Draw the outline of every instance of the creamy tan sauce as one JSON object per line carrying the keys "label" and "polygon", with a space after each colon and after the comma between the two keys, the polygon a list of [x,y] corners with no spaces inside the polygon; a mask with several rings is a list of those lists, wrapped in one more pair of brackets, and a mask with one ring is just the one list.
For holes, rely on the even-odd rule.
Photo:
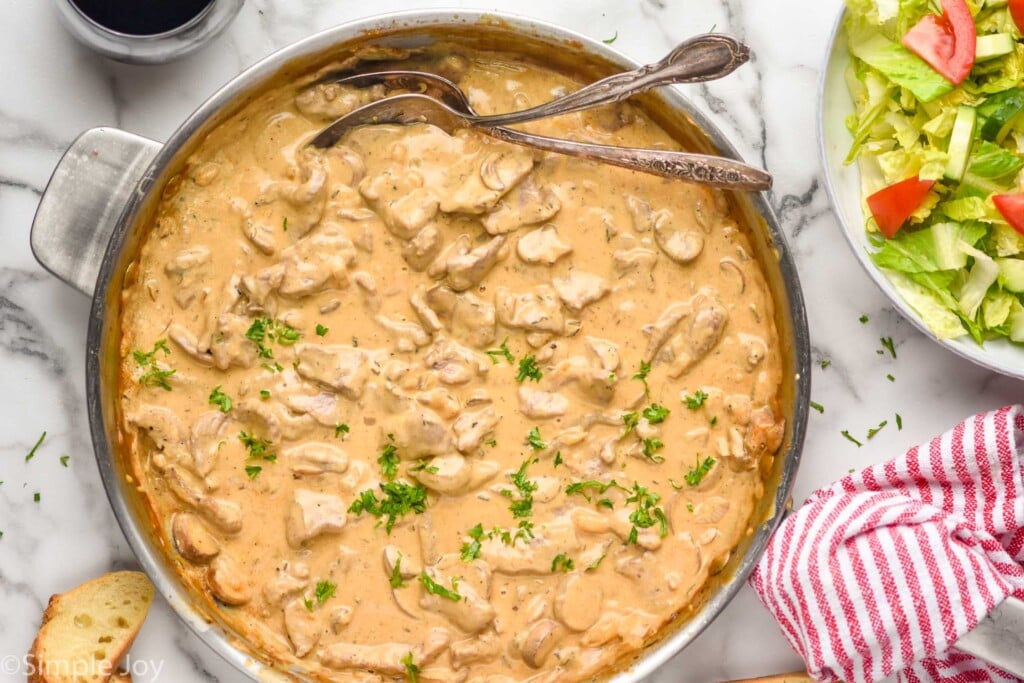
{"label": "creamy tan sauce", "polygon": [[[770,294],[745,234],[728,215],[725,199],[708,189],[499,143],[470,131],[451,136],[428,125],[366,127],[324,154],[303,146],[328,120],[381,93],[290,86],[260,97],[210,135],[168,189],[127,281],[123,325],[123,428],[135,470],[186,582],[212,597],[226,620],[272,659],[339,681],[402,678],[418,666],[420,681],[577,681],[604,673],[647,645],[687,609],[745,532],[762,489],[761,467],[779,447],[784,429],[777,401],[782,371]],[[482,114],[524,108],[579,85],[560,74],[495,53],[444,61]],[[530,124],[531,132],[618,145],[677,147],[668,135],[633,107],[626,105]],[[352,505],[372,492],[381,501],[389,469],[417,506],[389,521]]]}

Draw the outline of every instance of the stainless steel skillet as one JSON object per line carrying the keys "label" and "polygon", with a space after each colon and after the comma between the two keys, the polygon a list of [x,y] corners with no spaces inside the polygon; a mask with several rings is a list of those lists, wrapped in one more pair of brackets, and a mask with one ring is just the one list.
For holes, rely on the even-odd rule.
{"label": "stainless steel skillet", "polygon": [[[45,268],[92,298],[87,344],[87,408],[98,465],[112,508],[132,549],[162,595],[204,642],[237,667],[260,681],[273,675],[274,664],[221,621],[204,599],[187,588],[175,571],[164,540],[154,532],[151,514],[119,452],[118,387],[120,327],[120,294],[143,231],[166,185],[174,181],[189,155],[214,128],[260,92],[334,61],[348,58],[365,46],[418,47],[443,38],[473,48],[508,49],[590,78],[638,66],[608,46],[556,26],[513,16],[470,11],[418,11],[371,18],[329,29],[286,48],[247,69],[204,103],[164,144],[106,127],[85,132],[70,148],[58,166],[41,201],[32,232],[32,250]],[[750,232],[751,242],[772,289],[787,378],[782,402],[789,426],[782,452],[766,466],[766,491],[746,539],[685,620],[680,618],[633,662],[624,662],[614,681],[640,681],[687,646],[718,615],[741,588],[786,509],[803,442],[810,390],[809,340],[800,282],[780,226],[764,194],[730,193],[734,210]],[[689,150],[738,158],[737,152],[716,127],[674,90],[644,96],[638,103]],[[289,671],[290,678],[304,678],[301,671]]]}

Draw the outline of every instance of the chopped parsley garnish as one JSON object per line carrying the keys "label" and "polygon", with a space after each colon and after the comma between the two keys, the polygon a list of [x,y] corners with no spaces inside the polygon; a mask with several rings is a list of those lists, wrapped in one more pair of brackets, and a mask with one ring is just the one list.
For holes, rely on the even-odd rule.
{"label": "chopped parsley garnish", "polygon": [[379,487],[384,494],[382,498],[378,499],[374,491],[369,489],[362,491],[359,496],[348,508],[348,512],[358,515],[365,512],[379,519],[386,516],[385,527],[389,534],[400,517],[410,513],[421,514],[426,510],[427,489],[422,486],[393,481],[380,484]]}
{"label": "chopped parsley garnish", "polygon": [[[294,345],[301,337],[302,333],[282,322],[268,317],[262,317],[254,320],[245,334],[246,338],[256,344],[258,356],[262,358],[270,359],[274,358],[273,351],[264,342],[275,342],[284,346]],[[281,366],[277,366],[279,372]]]}
{"label": "chopped parsley garnish", "polygon": [[622,419],[626,429],[623,435],[627,435],[635,429],[639,422],[639,414],[636,412],[622,414]]}
{"label": "chopped parsley garnish", "polygon": [[618,36],[618,31],[616,30],[615,34],[610,38],[601,40],[605,44],[612,44],[617,40]]}
{"label": "chopped parsley garnish", "polygon": [[715,427],[718,423],[718,417],[716,416],[712,416],[709,421],[709,423],[711,427]]}
{"label": "chopped parsley garnish", "polygon": [[809,404],[811,408],[815,410],[821,414],[823,414],[825,410],[821,404],[814,401],[810,401]]}
{"label": "chopped parsley garnish", "polygon": [[664,462],[664,457],[656,454],[657,451],[664,447],[664,443],[659,438],[646,438],[642,440],[643,447],[642,451],[645,457],[657,464],[660,464]]}
{"label": "chopped parsley garnish", "polygon": [[284,233],[288,231],[288,218],[284,216],[282,224],[283,229]]}
{"label": "chopped parsley garnish", "polygon": [[35,492],[33,495],[33,499],[36,503],[40,502],[41,498],[41,494],[39,492]]}
{"label": "chopped parsley garnish", "polygon": [[603,507],[609,509],[614,509],[614,504],[612,500],[608,498],[602,498],[597,501],[596,504],[597,507]]}
{"label": "chopped parsley garnish", "polygon": [[869,429],[867,435],[867,439],[870,440],[880,432],[883,428],[887,426],[888,422],[887,420],[883,420],[876,428]]}
{"label": "chopped parsley garnish", "polygon": [[518,493],[518,499],[516,493],[508,489],[501,490],[501,494],[511,500],[510,509],[514,518],[524,518],[532,515],[533,494],[539,486],[527,478],[527,471],[530,464],[537,461],[526,458],[516,472],[510,475],[510,480],[516,488]]}
{"label": "chopped parsley garnish", "polygon": [[419,683],[419,679],[418,676],[421,671],[419,666],[414,663],[413,652],[409,651],[400,661],[405,667],[407,676],[409,683]]}
{"label": "chopped parsley garnish", "polygon": [[276,462],[277,456],[269,450],[273,444],[270,440],[262,439],[243,431],[239,433],[238,438],[249,452],[249,457],[252,459],[262,460],[270,462]]}
{"label": "chopped parsley garnish", "polygon": [[656,505],[660,502],[660,496],[635,482],[631,494],[626,500],[627,504],[631,503],[637,506],[628,518],[633,525],[627,540],[627,544],[635,544],[638,539],[638,529],[646,529],[658,524],[660,537],[664,538],[668,533],[668,523],[664,511]]}
{"label": "chopped parsley garnish", "polygon": [[27,454],[25,457],[26,462],[30,461],[36,454],[38,449],[41,445],[45,439],[47,435],[47,431],[44,431],[39,438],[35,444]]}
{"label": "chopped parsley garnish", "polygon": [[457,602],[461,600],[462,596],[456,592],[447,588],[436,582],[424,572],[419,575],[418,580],[429,593]]}
{"label": "chopped parsley garnish", "polygon": [[895,415],[895,420],[898,431],[902,431],[903,422],[901,417],[899,413]]}
{"label": "chopped parsley garnish", "polygon": [[527,441],[528,445],[534,450],[542,450],[546,448],[547,444],[541,437],[539,427],[534,426],[528,434]]}
{"label": "chopped parsley garnish", "polygon": [[70,457],[69,455],[62,455],[59,459],[60,463],[63,467],[67,468]]}
{"label": "chopped parsley garnish", "polygon": [[841,431],[841,435],[849,441],[855,444],[859,449],[863,444],[851,435],[848,430]]}
{"label": "chopped parsley garnish", "polygon": [[269,372],[274,373],[278,373],[283,370],[283,366],[280,365],[280,363],[274,362],[273,364],[267,363],[262,363],[261,367]]}
{"label": "chopped parsley garnish", "polygon": [[585,571],[595,571],[599,567],[601,563],[606,557],[606,553],[601,555],[588,566]]}
{"label": "chopped parsley garnish", "polygon": [[335,425],[334,429],[335,437],[338,438],[342,435],[350,433],[350,428],[348,424],[340,423]]}
{"label": "chopped parsley garnish", "polygon": [[884,349],[888,351],[891,355],[893,359],[896,359],[897,357],[892,337],[882,337],[880,341]]}
{"label": "chopped parsley garnish", "polygon": [[683,400],[689,410],[697,410],[702,407],[708,397],[708,394],[702,390],[696,390],[692,396],[690,395],[685,396]]}
{"label": "chopped parsley garnish", "polygon": [[401,564],[402,556],[400,552],[399,552],[396,558],[395,563],[389,578],[389,583],[392,589],[396,589],[404,587],[405,583],[402,577],[401,570]]}
{"label": "chopped parsley garnish", "polygon": [[895,382],[895,377],[891,374],[887,374],[886,376],[889,381],[891,382]]}
{"label": "chopped parsley garnish", "polygon": [[586,480],[572,483],[565,487],[565,495],[582,495],[588,502],[591,501],[590,492],[600,495],[613,488],[617,488],[623,491],[629,491],[620,485],[614,480],[606,483],[595,480]]}
{"label": "chopped parsley garnish", "polygon": [[566,573],[574,569],[574,561],[565,555],[560,553],[561,554],[556,555],[552,562],[551,569],[552,574],[560,571]]}
{"label": "chopped parsley garnish", "polygon": [[385,478],[391,481],[397,475],[399,467],[400,460],[398,456],[393,434],[387,434],[388,442],[384,447],[380,455],[377,459],[377,463],[380,465]]}
{"label": "chopped parsley garnish", "polygon": [[534,355],[527,355],[519,361],[519,366],[516,381],[521,383],[528,379],[538,383],[543,376],[542,372],[538,366]]}
{"label": "chopped parsley garnish", "polygon": [[152,368],[138,378],[139,384],[146,387],[155,388],[160,388],[171,392],[172,388],[168,380],[172,376],[177,372],[173,369],[167,370],[162,370],[154,365]]}
{"label": "chopped parsley garnish", "polygon": [[209,397],[209,403],[219,408],[221,412],[226,413],[230,412],[233,407],[233,401],[228,395],[221,391],[221,386],[219,385],[213,389]]}
{"label": "chopped parsley garnish", "polygon": [[481,552],[481,542],[485,536],[482,524],[478,523],[467,532],[472,541],[462,544],[461,551],[461,560],[469,562],[479,557]]}
{"label": "chopped parsley garnish", "polygon": [[304,598],[304,604],[308,611],[312,612],[315,606],[323,605],[329,598],[333,597],[337,588],[337,585],[327,580],[321,580],[317,582],[314,591],[314,599]]}
{"label": "chopped parsley garnish", "polygon": [[820,361],[820,366],[823,370],[827,368],[831,365],[831,361],[827,359]]}
{"label": "chopped parsley garnish", "polygon": [[684,476],[684,481],[689,485],[693,487],[698,486],[712,469],[716,462],[714,458],[709,456],[701,461],[698,455],[698,460],[696,466],[687,472]]}
{"label": "chopped parsley garnish", "polygon": [[869,317],[865,314],[860,316],[859,320],[861,324],[865,324],[869,321]]}
{"label": "chopped parsley garnish", "polygon": [[262,471],[262,467],[255,465],[248,465],[244,468],[247,475],[250,479],[254,479],[259,476]]}
{"label": "chopped parsley garnish", "polygon": [[665,421],[670,413],[670,410],[656,403],[653,403],[643,411],[643,417],[647,420],[649,424],[659,424]]}
{"label": "chopped parsley garnish", "polygon": [[431,465],[424,459],[420,459],[417,463],[409,468],[409,472],[416,472],[425,471],[431,474],[436,474],[439,472],[439,468]]}
{"label": "chopped parsley garnish", "polygon": [[326,327],[319,323],[317,323],[315,327],[315,334],[320,337],[324,337],[329,333],[329,328]]}
{"label": "chopped parsley garnish", "polygon": [[553,464],[554,467],[557,467],[563,464],[563,460],[562,455],[560,450],[556,452],[554,457]]}
{"label": "chopped parsley garnish", "polygon": [[[468,532],[475,542],[462,545],[463,559],[469,561],[475,557],[468,557],[475,551],[479,552],[476,546],[476,542],[485,538],[490,539],[498,538],[506,545],[514,546],[520,540],[526,542],[534,538],[533,529],[535,524],[525,519],[519,522],[516,531],[495,527],[486,533],[479,524]],[[476,539],[475,535],[479,526],[480,538]]]}
{"label": "chopped parsley garnish", "polygon": [[148,352],[143,352],[139,350],[133,351],[133,357],[140,366],[146,367],[154,364],[157,351],[162,351],[165,356],[170,355],[170,350],[166,339],[160,339],[155,342],[152,350]]}
{"label": "chopped parsley garnish", "polygon": [[267,400],[272,397],[271,396],[271,391],[267,390],[264,389],[259,392],[261,400]]}
{"label": "chopped parsley garnish", "polygon": [[648,376],[651,371],[651,363],[643,361],[641,361],[639,371],[632,376],[632,379],[641,381],[643,383],[645,390],[645,395],[650,395],[650,388],[647,380]]}
{"label": "chopped parsley garnish", "polygon": [[508,338],[506,338],[498,348],[485,351],[485,352],[490,358],[493,364],[498,364],[500,358],[504,358],[509,364],[515,364],[515,359],[508,347]]}

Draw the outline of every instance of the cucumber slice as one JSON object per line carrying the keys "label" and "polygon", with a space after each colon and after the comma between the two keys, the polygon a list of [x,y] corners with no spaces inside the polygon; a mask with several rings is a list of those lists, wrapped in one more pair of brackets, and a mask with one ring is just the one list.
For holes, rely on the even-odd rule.
{"label": "cucumber slice", "polygon": [[1016,44],[1012,35],[1008,33],[997,33],[988,35],[978,36],[976,42],[976,52],[975,61],[980,62],[1004,56],[1014,52]]}
{"label": "cucumber slice", "polygon": [[999,270],[998,281],[1006,291],[1017,293],[1024,293],[1024,260],[1008,258],[996,259]]}
{"label": "cucumber slice", "polygon": [[1012,342],[1024,342],[1024,311],[1017,311],[1019,312],[1012,313],[1009,318],[1010,329],[1009,336]]}
{"label": "cucumber slice", "polygon": [[972,107],[961,104],[958,108],[951,135],[948,150],[949,160],[944,175],[946,179],[957,182],[962,179],[966,170],[969,157],[972,150],[977,119],[977,111]]}
{"label": "cucumber slice", "polygon": [[1004,128],[1019,114],[1024,111],[1024,89],[1017,88],[995,94],[988,98],[978,107],[977,112],[984,120],[981,129],[981,137],[990,140],[996,140]]}
{"label": "cucumber slice", "polygon": [[967,254],[960,246],[960,236],[961,230],[958,223],[937,223],[930,228],[934,249],[936,266],[941,270],[958,270],[967,266]]}

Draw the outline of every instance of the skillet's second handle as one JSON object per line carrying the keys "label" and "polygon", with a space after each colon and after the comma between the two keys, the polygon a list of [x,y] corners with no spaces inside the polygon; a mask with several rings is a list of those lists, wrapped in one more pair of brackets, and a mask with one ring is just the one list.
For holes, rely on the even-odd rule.
{"label": "skillet's second handle", "polygon": [[161,145],[154,141],[113,128],[95,128],[82,133],[69,147],[55,169],[39,203],[31,229],[31,248],[36,259],[45,269],[84,294],[92,296],[102,260],[112,233],[121,214]]}
{"label": "skillet's second handle", "polygon": [[1024,601],[1010,597],[998,606],[974,629],[961,637],[955,645],[956,649],[981,659],[1019,678],[1024,678]]}

